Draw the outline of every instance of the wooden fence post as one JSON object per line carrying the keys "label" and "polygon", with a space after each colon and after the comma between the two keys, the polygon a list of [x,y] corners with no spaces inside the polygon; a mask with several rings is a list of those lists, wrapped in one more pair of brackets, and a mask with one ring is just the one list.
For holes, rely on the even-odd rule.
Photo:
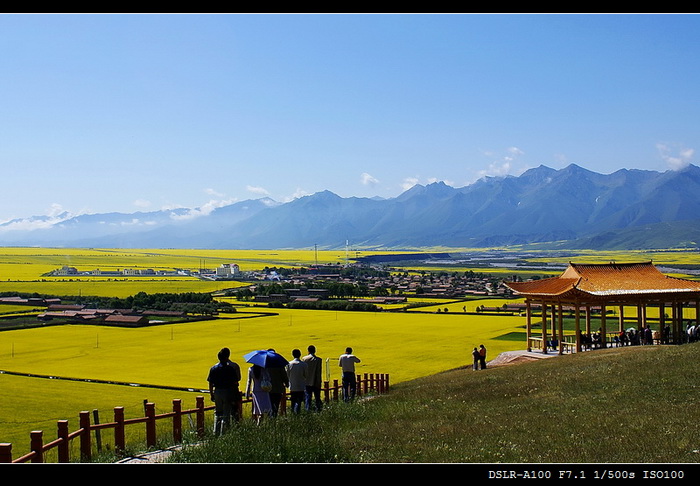
{"label": "wooden fence post", "polygon": [[80,442],[81,460],[87,462],[91,460],[92,453],[91,446],[91,436],[90,415],[89,411],[81,411],[79,415],[80,427],[81,431],[80,438]]}
{"label": "wooden fence post", "polygon": [[173,399],[173,410],[174,414],[173,419],[173,439],[176,444],[182,442],[182,408],[181,399]]}
{"label": "wooden fence post", "polygon": [[115,426],[114,430],[115,440],[115,450],[122,453],[125,449],[125,435],[124,412],[124,407],[114,407],[114,418]]}
{"label": "wooden fence post", "polygon": [[12,463],[12,443],[0,443],[0,463]]}
{"label": "wooden fence post", "polygon": [[334,401],[338,401],[338,380],[336,379],[334,379],[333,394],[333,399]]}
{"label": "wooden fence post", "polygon": [[35,453],[31,460],[32,463],[43,463],[43,431],[32,431],[30,434],[30,447],[31,451]]}
{"label": "wooden fence post", "polygon": [[57,424],[57,437],[62,440],[58,445],[58,463],[66,463],[70,462],[69,453],[69,441],[68,420],[59,420]]}
{"label": "wooden fence post", "polygon": [[279,412],[280,415],[286,415],[287,405],[287,394],[285,390],[282,394],[282,397],[280,401]]}
{"label": "wooden fence post", "polygon": [[[96,428],[95,433],[95,437],[96,447],[98,452],[101,452],[102,447],[101,436],[101,430]],[[98,409],[94,409],[93,412],[93,420],[95,425],[98,425],[100,422]]]}
{"label": "wooden fence post", "polygon": [[201,437],[203,437],[205,433],[205,425],[204,400],[204,396],[196,396],[196,409],[197,407],[196,416],[196,420],[197,434]]}
{"label": "wooden fence post", "polygon": [[327,404],[330,400],[330,390],[329,383],[328,381],[324,381],[324,386],[323,391],[324,396],[324,400]]}
{"label": "wooden fence post", "polygon": [[155,408],[155,404],[151,402],[145,404],[146,426],[146,446],[151,447],[156,445],[156,427]]}

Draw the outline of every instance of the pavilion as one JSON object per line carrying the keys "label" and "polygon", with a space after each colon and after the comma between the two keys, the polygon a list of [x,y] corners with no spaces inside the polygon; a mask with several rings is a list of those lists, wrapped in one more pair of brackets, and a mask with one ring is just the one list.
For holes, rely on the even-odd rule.
{"label": "pavilion", "polygon": [[[700,315],[700,282],[667,276],[662,273],[649,261],[640,263],[578,264],[570,263],[567,269],[558,277],[522,282],[506,282],[507,286],[519,295],[525,297],[527,325],[527,348],[529,352],[534,347],[539,347],[547,354],[548,315],[551,315],[551,335],[557,343],[558,353],[562,354],[565,347],[575,347],[575,352],[582,352],[581,316],[585,318],[586,334],[591,335],[591,319],[594,314],[600,319],[599,331],[603,338],[600,346],[606,347],[608,342],[607,318],[608,309],[617,307],[619,327],[617,334],[625,330],[624,308],[632,306],[637,308],[637,329],[651,328],[651,319],[647,319],[647,309],[652,306],[659,309],[658,336],[660,341],[677,344],[684,341],[685,333],[683,326],[683,309],[687,307],[695,308],[695,321]],[[542,339],[532,336],[532,309],[536,303],[542,306]],[[575,321],[575,340],[563,334],[563,312],[573,312]],[[670,310],[670,317],[665,311]]]}

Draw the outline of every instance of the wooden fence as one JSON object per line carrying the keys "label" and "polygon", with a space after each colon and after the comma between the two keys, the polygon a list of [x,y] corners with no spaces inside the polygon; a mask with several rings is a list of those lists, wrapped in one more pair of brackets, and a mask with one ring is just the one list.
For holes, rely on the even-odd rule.
{"label": "wooden fence", "polygon": [[[183,410],[181,399],[173,399],[172,412],[156,414],[155,403],[144,403],[145,417],[125,419],[123,407],[114,407],[114,421],[105,423],[91,423],[90,411],[82,411],[79,415],[79,428],[73,432],[69,432],[68,420],[59,420],[57,424],[57,439],[44,444],[43,431],[31,431],[30,436],[30,452],[13,460],[11,443],[0,443],[0,463],[43,463],[47,452],[56,449],[59,464],[71,462],[70,451],[70,442],[79,439],[80,458],[74,459],[83,462],[91,462],[93,452],[93,431],[99,439],[103,430],[114,429],[114,449],[118,454],[126,449],[125,429],[127,425],[145,424],[146,448],[156,447],[157,438],[157,424],[159,420],[172,419],[172,441],[176,444],[182,442],[183,432],[182,422],[184,417],[193,415],[197,436],[205,437],[205,412],[214,410],[214,405],[205,406],[205,396],[196,396],[196,408]],[[389,387],[389,376],[385,374],[371,374],[357,375],[357,396],[386,393]],[[326,402],[338,400],[342,392],[342,386],[335,379],[332,386],[326,381],[322,390],[323,397]],[[284,394],[279,413],[286,414],[286,402],[288,397]],[[252,403],[249,398],[242,403]]]}

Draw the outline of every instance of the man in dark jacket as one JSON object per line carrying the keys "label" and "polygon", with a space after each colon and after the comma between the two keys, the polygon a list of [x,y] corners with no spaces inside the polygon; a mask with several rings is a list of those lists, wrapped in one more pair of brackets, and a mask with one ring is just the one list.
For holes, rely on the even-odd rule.
{"label": "man in dark jacket", "polygon": [[239,390],[239,383],[241,379],[240,367],[235,363],[230,360],[230,350],[227,348],[222,348],[218,354],[219,362],[210,368],[208,378],[210,395],[211,399],[215,404],[215,420],[214,431],[215,435],[221,435],[228,427],[231,421],[232,414],[238,422],[240,418],[239,413],[239,407],[241,400],[241,396]]}

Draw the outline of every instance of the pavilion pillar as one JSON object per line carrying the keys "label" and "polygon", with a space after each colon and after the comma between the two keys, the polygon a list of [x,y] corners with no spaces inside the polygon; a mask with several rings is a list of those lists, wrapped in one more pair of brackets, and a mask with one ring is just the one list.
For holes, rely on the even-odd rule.
{"label": "pavilion pillar", "polygon": [[542,352],[547,355],[547,304],[544,300],[542,303],[542,310],[541,314],[542,318]]}
{"label": "pavilion pillar", "polygon": [[557,334],[556,329],[557,331],[557,321],[558,317],[557,306],[554,304],[552,304],[551,311],[551,327],[550,334],[553,339]]}
{"label": "pavilion pillar", "polygon": [[672,337],[673,335],[672,342],[675,344],[680,344],[680,327],[678,323],[678,302],[672,302],[672,317],[671,315],[672,323]]}
{"label": "pavilion pillar", "polygon": [[561,303],[559,303],[558,308],[558,354],[562,356],[564,347],[563,344],[563,308]]}
{"label": "pavilion pillar", "polygon": [[688,334],[687,333],[686,328],[683,324],[684,322],[684,312],[685,302],[679,302],[679,323],[682,337],[682,341],[683,343],[688,342],[689,338]]}
{"label": "pavilion pillar", "polygon": [[590,305],[586,305],[585,307],[585,311],[586,315],[585,316],[586,332],[589,336],[591,333],[591,309]]}
{"label": "pavilion pillar", "polygon": [[665,315],[665,306],[663,300],[659,304],[659,323],[661,339],[661,344],[668,344],[667,337],[665,331],[666,324]]}
{"label": "pavilion pillar", "polygon": [[575,348],[577,353],[580,353],[582,350],[581,333],[580,326],[580,308],[577,302],[575,305],[575,334],[576,344]]}
{"label": "pavilion pillar", "polygon": [[607,343],[606,318],[606,308],[604,304],[601,307],[601,348],[605,348],[607,347]]}
{"label": "pavilion pillar", "polygon": [[620,304],[619,309],[619,332],[623,332],[624,330],[624,306]]}
{"label": "pavilion pillar", "polygon": [[531,304],[528,298],[526,301],[526,333],[527,339],[526,348],[528,352],[531,352],[531,325],[532,313]]}

